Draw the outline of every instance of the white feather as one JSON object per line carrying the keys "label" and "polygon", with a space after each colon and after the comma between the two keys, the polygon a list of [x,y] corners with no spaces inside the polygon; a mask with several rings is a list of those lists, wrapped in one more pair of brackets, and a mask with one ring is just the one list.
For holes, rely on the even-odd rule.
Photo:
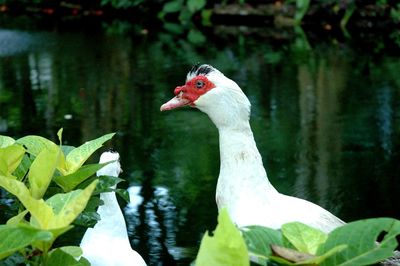
{"label": "white feather", "polygon": [[[130,242],[128,236],[125,220],[116,198],[115,192],[100,193],[100,199],[105,203],[98,208],[97,212],[101,218],[93,228],[88,228],[82,239],[80,246],[83,252],[83,256],[88,259],[92,266],[145,266],[146,264],[140,255],[136,251],[131,248]],[[99,163],[114,161],[101,169],[97,172],[97,176],[105,175],[118,177],[121,171],[118,153],[106,152],[101,155]]]}

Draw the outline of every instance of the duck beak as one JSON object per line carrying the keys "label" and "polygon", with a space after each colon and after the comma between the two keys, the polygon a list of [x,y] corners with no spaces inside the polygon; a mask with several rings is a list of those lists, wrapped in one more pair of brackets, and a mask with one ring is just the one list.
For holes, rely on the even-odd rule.
{"label": "duck beak", "polygon": [[176,96],[167,102],[165,103],[160,107],[160,111],[166,111],[178,108],[184,106],[188,105],[192,102],[190,100],[182,98],[181,98],[180,95]]}

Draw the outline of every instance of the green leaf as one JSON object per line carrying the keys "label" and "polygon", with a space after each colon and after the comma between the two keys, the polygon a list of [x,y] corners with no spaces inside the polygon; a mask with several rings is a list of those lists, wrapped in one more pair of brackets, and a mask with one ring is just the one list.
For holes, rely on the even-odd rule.
{"label": "green leaf", "polygon": [[15,143],[15,140],[13,138],[6,136],[0,135],[0,148],[3,148],[11,145]]}
{"label": "green leaf", "polygon": [[[30,135],[21,138],[17,140],[17,143],[21,144],[27,148],[27,152],[35,156],[37,156],[45,149],[52,151],[59,151],[60,147],[53,142],[41,136]],[[65,157],[63,153],[61,151],[59,161],[57,168],[58,169],[65,175],[66,174]]]}
{"label": "green leaf", "polygon": [[48,266],[57,266],[61,265],[66,266],[89,266],[90,264],[87,260],[83,259],[82,259],[78,261],[70,254],[61,248],[58,248],[51,252],[48,260],[47,263]]}
{"label": "green leaf", "polygon": [[66,165],[67,173],[70,174],[74,172],[81,167],[84,163],[95,151],[101,147],[102,147],[103,143],[111,139],[115,134],[116,133],[111,133],[103,136],[99,138],[89,141],[78,147],[69,152],[67,156],[66,157]]}
{"label": "green leaf", "polygon": [[196,44],[203,44],[206,40],[205,36],[199,31],[197,30],[191,29],[188,34],[188,39],[191,43]]}
{"label": "green leaf", "polygon": [[61,151],[58,149],[54,149],[48,150],[50,149],[45,148],[38,154],[36,158],[31,165],[29,173],[29,181],[30,189],[31,193],[34,198],[39,199],[43,196],[47,189],[52,179],[56,167],[59,163],[60,155]]}
{"label": "green leaf", "polygon": [[46,203],[50,205],[54,210],[55,215],[51,221],[50,228],[56,228],[65,227],[71,224],[74,220],[85,208],[99,180],[95,180],[83,190],[75,190],[68,193],[62,194],[57,194],[47,200]]}
{"label": "green leaf", "polygon": [[187,6],[190,12],[193,13],[202,9],[206,4],[206,0],[188,0],[187,2]]}
{"label": "green leaf", "polygon": [[181,24],[173,23],[164,23],[163,26],[166,30],[174,34],[179,34],[183,33],[184,29],[182,25]]}
{"label": "green leaf", "polygon": [[[76,258],[80,257],[83,253],[81,248],[78,246],[64,246],[57,249],[61,249],[64,252]],[[52,253],[54,251],[53,249]]]}
{"label": "green leaf", "polygon": [[283,237],[300,252],[307,253],[315,255],[319,246],[325,242],[328,236],[328,235],[320,231],[302,223],[298,222],[293,222],[282,225],[281,229]]}
{"label": "green leaf", "polygon": [[28,226],[3,225],[0,225],[0,260],[23,248],[37,241],[47,241],[51,240],[53,236],[51,232],[41,230]]}
{"label": "green leaf", "polygon": [[177,12],[181,10],[183,5],[183,0],[173,0],[168,2],[163,6],[163,10],[161,10],[165,13],[172,13]]}
{"label": "green leaf", "polygon": [[218,224],[213,236],[209,236],[207,231],[202,239],[199,251],[196,260],[196,266],[206,266],[204,265],[223,266],[227,265],[236,266],[249,265],[249,258],[246,246],[240,232],[230,219],[226,209],[222,209],[219,214],[218,219]]}
{"label": "green leaf", "polygon": [[34,219],[42,229],[49,229],[49,224],[54,215],[52,208],[45,203],[42,199],[38,200],[32,197],[28,189],[23,182],[3,176],[0,175],[0,186],[4,188],[9,192],[17,197],[24,206],[31,214]]}
{"label": "green leaf", "polygon": [[32,163],[32,161],[26,152],[22,159],[21,163],[19,164],[17,168],[14,172],[14,174],[17,178],[17,179],[21,181],[26,175],[27,174],[30,167]]}
{"label": "green leaf", "polygon": [[72,150],[76,148],[77,147],[67,145],[63,145],[62,144],[61,149],[65,156],[69,154],[69,152],[73,151]]}
{"label": "green leaf", "polygon": [[[390,218],[377,218],[375,219],[367,219],[349,223],[336,229],[330,233],[326,241],[318,250],[317,254],[322,254],[340,245],[348,245],[348,248],[340,252],[335,254],[326,260],[320,265],[335,265],[368,265],[376,263],[392,256],[394,250],[398,244],[396,240],[396,236],[400,235],[400,221]],[[377,244],[377,238],[382,233],[386,233],[382,241]]]}
{"label": "green leaf", "polygon": [[[0,160],[4,161],[4,162],[7,167],[7,170],[2,174],[12,174],[21,162],[23,157],[25,153],[25,150],[21,145],[15,144],[2,148],[0,148]],[[0,169],[3,171],[6,169]]]}
{"label": "green leaf", "polygon": [[108,161],[107,163],[101,164],[95,164],[85,165],[80,168],[75,172],[71,174],[63,176],[63,175],[58,176],[54,178],[54,180],[65,192],[69,192],[70,191],[87,179],[96,173],[96,172],[109,163]]}
{"label": "green leaf", "polygon": [[98,177],[99,183],[95,190],[94,194],[99,194],[104,192],[108,192],[115,191],[117,190],[112,188],[115,187],[116,187],[117,184],[124,181],[123,179],[113,176],[100,176]]}
{"label": "green leaf", "polygon": [[49,140],[40,136],[31,135],[20,138],[16,142],[26,147],[27,148],[27,152],[35,156],[38,156],[41,151],[46,148],[50,150],[57,149],[58,147],[56,144]]}
{"label": "green leaf", "polygon": [[272,244],[274,244],[282,246],[282,236],[280,231],[265,227],[261,226],[249,226],[241,228],[242,233],[248,249],[253,261],[253,260],[257,259],[257,261],[255,262],[265,265],[268,260],[268,256],[273,255],[270,246]]}
{"label": "green leaf", "polygon": [[23,220],[25,216],[28,212],[29,211],[25,210],[15,216],[11,217],[7,222],[6,224],[9,225],[17,225],[22,222],[25,220]]}

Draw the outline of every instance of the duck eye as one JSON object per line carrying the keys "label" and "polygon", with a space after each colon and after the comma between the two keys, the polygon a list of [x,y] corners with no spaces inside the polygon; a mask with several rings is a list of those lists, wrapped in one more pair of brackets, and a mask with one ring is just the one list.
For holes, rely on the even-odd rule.
{"label": "duck eye", "polygon": [[198,89],[202,88],[205,84],[204,81],[200,80],[197,80],[195,84],[197,89]]}

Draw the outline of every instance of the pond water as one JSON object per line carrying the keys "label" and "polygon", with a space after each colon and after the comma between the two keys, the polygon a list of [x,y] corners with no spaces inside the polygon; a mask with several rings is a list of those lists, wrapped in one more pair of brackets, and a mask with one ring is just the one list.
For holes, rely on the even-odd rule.
{"label": "pond water", "polygon": [[[203,233],[215,227],[217,212],[214,196],[219,167],[219,151],[217,130],[205,114],[190,108],[162,113],[158,110],[161,104],[172,97],[174,87],[183,84],[187,73],[192,64],[199,62],[212,64],[238,83],[252,102],[251,125],[269,177],[274,186],[281,192],[310,200],[328,209],[346,221],[381,216],[400,218],[398,195],[400,191],[400,60],[383,52],[373,53],[356,45],[326,41],[313,43],[312,48],[303,37],[292,41],[268,41],[258,35],[211,33],[203,44],[193,44],[185,39],[162,32],[156,34],[127,36],[85,31],[23,31],[15,29],[0,29],[0,134],[16,138],[29,134],[37,134],[55,140],[58,128],[64,128],[64,144],[77,145],[110,132],[118,133],[108,145],[121,154],[123,171],[122,178],[128,180],[121,186],[130,190],[132,202],[124,207],[132,244],[150,265],[186,265],[193,260]],[[82,231],[71,231],[70,243],[79,243]]]}

